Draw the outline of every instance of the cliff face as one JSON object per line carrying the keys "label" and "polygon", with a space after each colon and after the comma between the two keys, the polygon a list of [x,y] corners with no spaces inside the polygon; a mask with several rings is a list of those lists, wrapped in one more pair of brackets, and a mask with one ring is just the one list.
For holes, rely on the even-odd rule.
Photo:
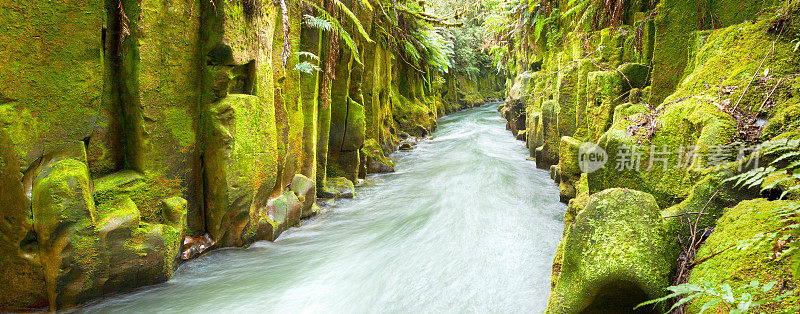
{"label": "cliff face", "polygon": [[[610,310],[621,304],[632,305],[665,295],[671,284],[708,282],[738,287],[754,279],[765,283],[779,278],[768,273],[787,275],[778,279],[783,288],[768,291],[773,296],[795,288],[791,274],[798,264],[755,256],[765,247],[720,252],[748,238],[730,235],[744,211],[751,209],[753,224],[772,214],[776,221],[800,212],[797,171],[781,163],[793,158],[779,158],[761,150],[779,140],[788,143],[782,150],[798,150],[791,140],[798,138],[798,96],[797,3],[790,1],[639,1],[612,1],[607,11],[602,1],[541,1],[550,5],[545,26],[530,25],[517,35],[508,68],[516,74],[509,77],[509,96],[501,110],[510,130],[524,139],[539,168],[549,169],[570,209],[565,216],[565,234],[553,265],[553,288],[548,311],[570,313],[586,310]],[[749,181],[743,186],[727,179],[755,168],[774,179]],[[791,224],[776,228],[756,227],[766,238],[797,235]],[[577,5],[588,5],[588,16],[585,24],[575,23],[574,13]],[[770,309],[791,309],[791,301],[770,303]],[[707,260],[730,260],[747,256],[749,263],[720,263]],[[653,212],[663,218],[643,224],[640,217],[652,217]],[[637,203],[645,209],[630,215],[629,207]],[[709,234],[711,246],[696,250]],[[695,302],[689,308],[696,312],[704,303]],[[608,226],[616,226],[616,234],[609,236]],[[774,248],[778,252],[789,249],[788,245]],[[702,259],[703,267],[690,271]],[[787,210],[780,215],[775,207]],[[759,201],[741,202],[762,197]],[[652,246],[641,245],[643,239]]]}
{"label": "cliff face", "polygon": [[[274,240],[282,231],[316,212],[315,195],[326,189],[326,179],[344,177],[352,181],[370,172],[392,170],[387,154],[396,148],[403,132],[423,137],[435,128],[437,116],[502,95],[494,77],[481,78],[481,85],[464,92],[460,87],[436,85],[432,81],[458,81],[464,78],[415,73],[403,64],[375,26],[376,7],[351,6],[373,41],[358,38],[353,52],[342,44],[330,89],[322,89],[322,73],[295,71],[296,64],[312,59],[304,51],[325,59],[331,33],[307,26],[303,17],[316,11],[309,3],[298,1],[267,2],[256,0],[100,0],[80,1],[66,0],[56,2],[0,2],[0,57],[5,63],[0,70],[0,206],[3,218],[0,227],[0,310],[15,310],[45,307],[62,310],[101,295],[168,280],[179,263],[213,247],[244,246],[258,240]],[[355,35],[354,24],[342,26]]]}

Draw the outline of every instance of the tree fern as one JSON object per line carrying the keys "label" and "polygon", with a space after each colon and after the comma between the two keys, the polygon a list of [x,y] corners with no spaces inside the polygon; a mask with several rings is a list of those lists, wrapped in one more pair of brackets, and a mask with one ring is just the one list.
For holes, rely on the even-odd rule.
{"label": "tree fern", "polygon": [[[359,56],[357,45],[345,28],[341,25],[339,21],[322,8],[312,2],[304,1],[304,3],[316,9],[318,16],[313,19],[312,24],[307,24],[309,27],[320,26],[324,27],[330,24],[330,29],[339,35],[342,40],[353,53],[352,54],[356,62],[361,63],[362,62]],[[357,17],[341,2],[337,0],[330,0],[339,11],[349,18],[364,40],[370,43],[373,42],[369,35],[367,34]],[[323,20],[327,23],[322,23],[318,20]]]}

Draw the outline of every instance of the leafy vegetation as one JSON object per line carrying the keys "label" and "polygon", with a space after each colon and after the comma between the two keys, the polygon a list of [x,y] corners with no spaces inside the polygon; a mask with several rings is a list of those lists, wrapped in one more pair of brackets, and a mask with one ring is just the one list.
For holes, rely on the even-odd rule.
{"label": "leafy vegetation", "polygon": [[706,301],[701,308],[700,314],[710,310],[723,309],[732,314],[748,313],[753,308],[769,303],[780,302],[792,294],[792,291],[788,291],[773,297],[769,297],[767,293],[778,283],[774,281],[762,285],[757,281],[753,281],[739,288],[732,288],[729,284],[725,283],[718,286],[705,282],[698,284],[682,284],[677,286],[673,286],[668,288],[672,293],[664,297],[648,301],[640,304],[636,307],[637,309],[644,306],[667,301],[676,297],[682,296],[683,297],[668,310],[673,311],[682,305],[696,299],[701,299]]}
{"label": "leafy vegetation", "polygon": [[[760,188],[762,193],[769,192],[786,184],[778,199],[782,199],[789,194],[800,190],[800,184],[796,184],[800,179],[800,140],[779,139],[765,142],[760,147],[760,155],[752,158],[764,159],[775,158],[766,166],[759,167],[727,179],[735,182],[735,187],[742,188]],[[776,175],[783,175],[776,179]]]}

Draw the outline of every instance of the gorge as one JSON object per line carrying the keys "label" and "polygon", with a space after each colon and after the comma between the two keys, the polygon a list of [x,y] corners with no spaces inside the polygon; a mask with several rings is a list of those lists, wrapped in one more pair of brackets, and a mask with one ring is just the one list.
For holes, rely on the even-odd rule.
{"label": "gorge", "polygon": [[107,311],[474,312],[618,313],[798,312],[800,292],[793,278],[800,273],[800,256],[795,253],[800,231],[800,2],[793,0],[276,0],[76,0],[28,1],[0,0],[0,286],[0,311]]}

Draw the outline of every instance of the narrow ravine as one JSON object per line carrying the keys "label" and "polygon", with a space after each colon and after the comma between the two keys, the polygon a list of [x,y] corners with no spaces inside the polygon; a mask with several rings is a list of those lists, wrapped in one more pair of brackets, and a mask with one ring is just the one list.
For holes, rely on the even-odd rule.
{"label": "narrow ravine", "polygon": [[496,112],[497,103],[443,117],[432,140],[422,141],[413,151],[395,153],[397,173],[369,176],[352,201],[341,201],[324,213],[285,233],[275,243],[259,242],[246,249],[227,249],[215,251],[182,266],[169,282],[128,294],[113,296],[81,308],[80,312],[376,312],[544,312],[550,287],[551,263],[562,232],[562,218],[565,206],[559,202],[558,190],[545,170],[537,170],[532,161],[526,161],[527,150],[504,129],[504,122]]}

